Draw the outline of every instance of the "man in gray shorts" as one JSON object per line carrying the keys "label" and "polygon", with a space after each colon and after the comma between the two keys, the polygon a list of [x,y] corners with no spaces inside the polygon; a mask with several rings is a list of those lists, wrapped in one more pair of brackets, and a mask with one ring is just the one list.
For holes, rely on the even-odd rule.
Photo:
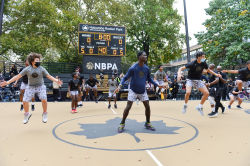
{"label": "man in gray shorts", "polygon": [[199,91],[203,93],[203,95],[200,103],[196,108],[199,113],[203,116],[203,105],[209,95],[208,89],[206,87],[203,81],[201,81],[201,78],[203,70],[206,69],[208,73],[215,75],[217,77],[221,77],[221,75],[219,74],[217,74],[213,71],[209,69],[207,64],[205,61],[205,54],[202,52],[197,52],[196,55],[196,60],[193,61],[180,68],[179,67],[177,80],[180,81],[181,79],[181,71],[186,70],[184,69],[189,69],[188,74],[186,85],[185,103],[182,110],[182,113],[186,113],[187,105],[191,91],[193,86],[197,88]]}
{"label": "man in gray shorts", "polygon": [[111,99],[113,96],[114,100],[114,107],[117,108],[116,100],[117,101],[115,90],[116,90],[118,86],[118,82],[115,80],[115,76],[113,75],[112,74],[112,78],[108,80],[108,84],[107,85],[109,88],[109,93],[108,97],[109,103],[108,108],[111,108]]}
{"label": "man in gray shorts", "polygon": [[25,75],[29,76],[28,77],[28,86],[25,90],[23,101],[24,105],[24,110],[25,110],[23,123],[25,124],[28,123],[30,117],[33,114],[29,113],[29,102],[31,101],[35,94],[37,94],[39,98],[42,102],[43,110],[42,120],[45,124],[46,123],[48,119],[47,110],[47,100],[46,87],[44,83],[43,77],[45,76],[46,77],[52,81],[56,82],[60,85],[62,85],[62,81],[58,79],[56,79],[48,73],[46,69],[40,66],[40,63],[41,55],[36,53],[31,53],[28,57],[28,59],[30,66],[27,67],[20,73],[8,81],[7,82],[5,81],[0,84],[1,87],[5,86],[19,79]]}

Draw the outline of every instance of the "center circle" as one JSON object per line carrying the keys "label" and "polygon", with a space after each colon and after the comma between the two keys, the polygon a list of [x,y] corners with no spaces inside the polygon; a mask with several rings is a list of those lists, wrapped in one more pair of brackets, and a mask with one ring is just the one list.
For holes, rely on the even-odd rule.
{"label": "center circle", "polygon": [[54,127],[52,131],[53,136],[60,141],[78,147],[98,150],[115,151],[135,151],[154,150],[168,148],[178,146],[192,141],[198,136],[199,132],[197,128],[193,125],[187,122],[181,120],[166,116],[158,115],[151,115],[152,119],[151,124],[156,127],[156,131],[149,131],[144,128],[144,124],[145,114],[131,114],[127,120],[124,133],[117,133],[117,129],[119,125],[121,119],[121,115],[116,115],[104,114],[102,115],[96,115],[80,117],[61,122]]}

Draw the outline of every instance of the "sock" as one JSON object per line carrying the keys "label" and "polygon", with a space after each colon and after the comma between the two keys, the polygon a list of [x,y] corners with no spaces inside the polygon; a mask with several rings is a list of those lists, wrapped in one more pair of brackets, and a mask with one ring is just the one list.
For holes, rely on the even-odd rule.
{"label": "sock", "polygon": [[212,110],[212,112],[215,112],[215,107],[213,107]]}
{"label": "sock", "polygon": [[78,104],[82,104],[82,101],[79,101]]}
{"label": "sock", "polygon": [[203,108],[203,105],[201,104],[198,105],[199,108]]}
{"label": "sock", "polygon": [[31,101],[31,105],[34,105],[36,103],[32,102]]}
{"label": "sock", "polygon": [[187,106],[186,102],[184,105],[185,106]]}
{"label": "sock", "polygon": [[24,114],[26,117],[29,113],[30,112],[25,112]]}

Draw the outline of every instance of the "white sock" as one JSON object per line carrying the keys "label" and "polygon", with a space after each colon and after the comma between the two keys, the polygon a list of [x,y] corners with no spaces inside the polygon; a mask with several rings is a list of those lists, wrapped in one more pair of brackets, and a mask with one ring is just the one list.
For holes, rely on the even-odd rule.
{"label": "white sock", "polygon": [[22,105],[23,105],[22,101],[21,104]]}
{"label": "white sock", "polygon": [[32,102],[31,101],[31,105],[34,105],[36,103]]}
{"label": "white sock", "polygon": [[215,112],[215,107],[213,107],[212,110],[212,112]]}
{"label": "white sock", "polygon": [[184,105],[185,106],[187,106],[186,102]]}
{"label": "white sock", "polygon": [[203,108],[203,105],[201,104],[198,105],[199,108]]}
{"label": "white sock", "polygon": [[78,104],[82,104],[82,101],[79,101]]}

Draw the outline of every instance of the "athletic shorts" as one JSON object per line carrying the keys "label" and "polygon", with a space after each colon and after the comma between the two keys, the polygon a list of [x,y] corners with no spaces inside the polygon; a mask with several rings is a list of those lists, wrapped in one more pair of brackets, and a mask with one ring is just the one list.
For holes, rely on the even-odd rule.
{"label": "athletic shorts", "polygon": [[23,81],[21,84],[20,90],[25,90],[28,86],[28,84],[25,84]]}
{"label": "athletic shorts", "polygon": [[157,83],[158,83],[159,86],[164,86],[165,84],[166,83],[162,80],[157,81],[159,80],[154,81]]}
{"label": "athletic shorts", "polygon": [[33,98],[35,97],[35,94],[37,94],[40,100],[47,100],[46,86],[45,85],[39,86],[29,86],[29,84],[25,90],[23,101],[26,102],[30,102],[32,99]]}
{"label": "athletic shorts", "polygon": [[235,100],[236,100],[240,97],[238,95],[236,96],[231,93],[229,93],[229,97],[231,97]]}
{"label": "athletic shorts", "polygon": [[85,89],[97,90],[97,85],[96,85],[93,87],[92,87],[87,84],[85,87],[87,88]]}
{"label": "athletic shorts", "polygon": [[206,87],[203,81],[199,80],[193,80],[187,79],[186,86],[193,87],[197,88],[198,89]]}
{"label": "athletic shorts", "polygon": [[112,97],[116,98],[116,93],[113,92],[115,91],[110,91],[109,89],[109,93],[108,97],[111,98]]}
{"label": "athletic shorts", "polygon": [[133,102],[137,100],[138,99],[143,102],[144,101],[148,101],[149,100],[146,90],[145,91],[143,94],[136,94],[133,90],[129,89],[128,96],[128,101],[132,101]]}
{"label": "athletic shorts", "polygon": [[77,91],[70,91],[70,95],[73,96],[78,95],[80,93]]}

